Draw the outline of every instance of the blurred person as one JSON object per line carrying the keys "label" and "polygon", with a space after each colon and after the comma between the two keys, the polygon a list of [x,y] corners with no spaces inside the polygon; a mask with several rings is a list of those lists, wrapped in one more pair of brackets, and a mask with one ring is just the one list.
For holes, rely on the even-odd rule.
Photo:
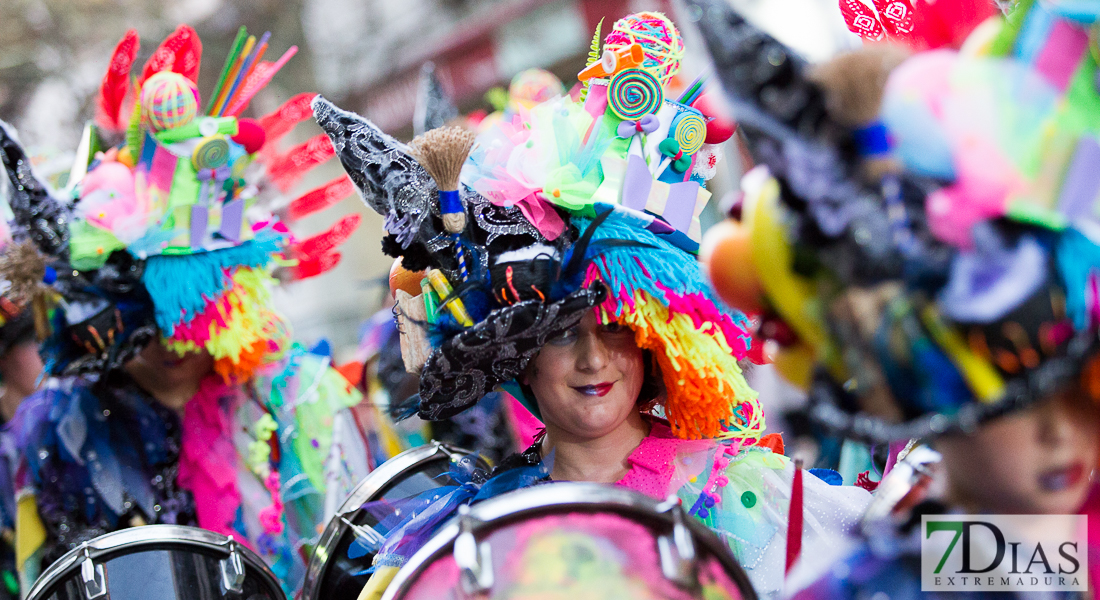
{"label": "blurred person", "polygon": [[[0,154],[10,180],[16,242],[0,261],[13,296],[36,307],[37,326],[49,334],[42,349],[51,382],[21,405],[7,429],[20,455],[12,474],[17,499],[16,566],[27,584],[64,553],[104,533],[150,523],[192,525],[235,537],[265,558],[289,595],[301,585],[305,567],[303,550],[367,470],[361,436],[348,409],[362,398],[323,358],[294,343],[269,294],[276,277],[289,281],[323,273],[340,259],[332,251],[356,227],[358,218],[345,219],[323,234],[301,241],[257,204],[259,194],[288,189],[315,163],[300,156],[309,148],[278,155],[277,141],[303,117],[301,96],[259,120],[238,117],[262,82],[229,88],[223,80],[203,111],[196,83],[202,45],[192,29],[183,25],[167,38],[137,75],[131,75],[138,39],[132,30],[120,42],[103,82],[96,124],[87,126],[88,154],[69,174],[71,198],[60,198],[36,177],[10,126],[0,122]],[[264,63],[270,77],[292,52],[277,63]]]}
{"label": "blurred person", "polygon": [[[922,517],[936,514],[1066,515],[1085,511],[1100,448],[1100,322],[1095,280],[1100,261],[1092,148],[1096,148],[1097,58],[1083,45],[1072,51],[1035,52],[1066,39],[1085,40],[1100,11],[1068,3],[1021,3],[1005,19],[969,2],[938,8],[974,18],[961,51],[944,48],[914,54],[889,46],[868,46],[813,69],[719,1],[691,0],[709,18],[699,24],[760,166],[745,178],[744,220],[722,226],[709,241],[709,270],[722,296],[736,306],[763,306],[786,373],[809,389],[816,421],[846,436],[877,443],[923,439],[943,457],[918,466],[923,481],[908,490],[906,481],[886,475],[889,492],[863,522],[863,539],[839,565],[805,563],[788,590],[803,598],[922,598]],[[766,82],[749,77],[764,55],[777,70],[768,72],[768,95],[799,98],[781,111],[765,99]],[[916,28],[908,39],[919,49],[955,38]],[[976,597],[1031,597],[1013,580],[1014,589],[974,593]],[[744,38],[756,41],[752,55],[737,45]],[[731,264],[752,264],[750,271],[732,272]]]}

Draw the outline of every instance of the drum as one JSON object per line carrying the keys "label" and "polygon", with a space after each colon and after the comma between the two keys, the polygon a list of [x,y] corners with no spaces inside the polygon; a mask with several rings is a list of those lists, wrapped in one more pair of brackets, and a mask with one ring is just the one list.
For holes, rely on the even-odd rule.
{"label": "drum", "polygon": [[148,525],[126,529],[100,536],[70,551],[44,571],[27,594],[29,600],[287,600],[274,575],[258,555],[229,537],[197,528],[171,525]]}
{"label": "drum", "polygon": [[875,495],[861,519],[861,527],[869,533],[878,528],[882,522],[891,522],[895,519],[909,514],[911,509],[928,498],[934,483],[941,458],[937,452],[923,445],[915,445],[906,450],[891,470],[881,480],[875,490]]}
{"label": "drum", "polygon": [[386,590],[383,600],[499,599],[582,600],[601,598],[691,600],[756,599],[748,579],[724,543],[706,527],[687,516],[678,501],[660,502],[629,489],[588,483],[554,483],[505,494],[460,511],[460,516],[447,525],[404,565]]}
{"label": "drum", "polygon": [[[310,561],[303,589],[303,600],[356,600],[370,576],[365,570],[372,566],[374,553],[360,555],[350,551],[356,538],[373,538],[379,543],[387,532],[380,529],[378,512],[369,512],[363,509],[364,504],[379,501],[396,501],[413,497],[433,489],[458,484],[449,475],[452,464],[462,460],[476,460],[469,451],[432,440],[429,444],[408,450],[383,463],[362,480],[340,508],[323,533]],[[476,467],[488,471],[492,466],[478,457]]]}

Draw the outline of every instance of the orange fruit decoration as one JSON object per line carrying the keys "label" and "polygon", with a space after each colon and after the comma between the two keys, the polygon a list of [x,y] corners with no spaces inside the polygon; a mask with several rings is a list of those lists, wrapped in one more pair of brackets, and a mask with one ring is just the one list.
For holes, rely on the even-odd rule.
{"label": "orange fruit decoration", "polygon": [[412,296],[417,296],[421,294],[421,281],[426,275],[424,271],[410,271],[402,266],[402,260],[399,256],[394,262],[390,269],[389,282],[391,297],[395,296],[397,290],[401,289]]}
{"label": "orange fruit decoration", "polygon": [[699,256],[705,272],[710,279],[718,295],[731,306],[749,314],[759,314],[764,308],[762,303],[763,289],[751,255],[752,249],[749,229],[736,220],[728,219],[713,226],[706,231],[701,244]]}

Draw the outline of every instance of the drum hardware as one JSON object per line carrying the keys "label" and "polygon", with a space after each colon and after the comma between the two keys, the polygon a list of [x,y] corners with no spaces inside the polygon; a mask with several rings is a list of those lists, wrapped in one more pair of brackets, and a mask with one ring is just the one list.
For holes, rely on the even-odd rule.
{"label": "drum hardware", "polygon": [[[653,544],[652,566],[627,562],[620,566],[644,581],[649,573],[695,598],[712,597],[715,591],[748,600],[757,599],[745,572],[737,563],[726,544],[716,534],[689,517],[677,497],[661,502],[628,489],[589,483],[561,482],[510,492],[469,507],[459,507],[459,515],[444,526],[401,567],[385,591],[382,600],[434,600],[441,597],[483,599],[500,592],[506,598],[517,583],[517,566],[509,561],[520,555],[497,556],[492,547],[499,544],[510,554],[519,551],[513,544],[519,535],[535,536],[539,521],[559,519],[567,532],[572,522],[592,523],[591,532],[579,524],[565,537],[614,535],[615,531],[637,535],[637,529],[615,523],[633,523],[649,530],[644,539],[601,538],[625,554],[608,554],[603,557],[630,555],[630,545]],[[714,576],[721,571],[726,579]]]}
{"label": "drum hardware", "polygon": [[463,591],[468,595],[473,596],[487,592],[493,587],[494,583],[493,565],[490,546],[485,542],[479,543],[475,536],[473,531],[480,521],[471,516],[469,506],[462,504],[459,508],[459,534],[455,540],[453,553],[455,561],[461,572],[461,583]]}
{"label": "drum hardware", "polygon": [[374,529],[357,525],[348,520],[347,518],[341,515],[340,518],[343,523],[350,528],[358,538],[369,543],[372,548],[379,549],[385,541],[385,537],[378,533]]}
{"label": "drum hardware", "polygon": [[[303,587],[302,600],[355,600],[370,575],[366,570],[373,565],[373,556],[385,542],[385,530],[375,530],[383,522],[383,514],[363,508],[371,503],[388,502],[397,503],[432,489],[457,484],[449,475],[453,467],[462,470],[475,467],[487,472],[492,468],[485,460],[465,450],[432,440],[429,444],[408,450],[379,465],[358,484],[328,523],[313,551]],[[349,555],[353,545],[357,556]]]}
{"label": "drum hardware", "polygon": [[288,600],[278,581],[260,556],[232,538],[194,527],[160,524],[124,529],[103,535],[79,545],[47,567],[27,592],[26,600],[224,600]]}
{"label": "drum hardware", "polygon": [[678,497],[674,496],[656,507],[659,513],[669,514],[673,520],[673,526],[671,535],[661,535],[657,537],[658,549],[662,571],[664,576],[684,589],[692,589],[698,586],[698,582],[696,570],[696,553],[694,541],[690,531],[686,525],[682,502]]}
{"label": "drum hardware", "polygon": [[93,561],[90,555],[88,544],[86,541],[82,546],[84,558],[81,564],[81,575],[84,594],[88,600],[97,600],[101,598],[107,599],[109,598],[105,572],[102,564],[98,564]]}
{"label": "drum hardware", "polygon": [[227,543],[230,554],[219,562],[219,566],[222,590],[227,593],[239,594],[243,593],[243,586],[245,579],[245,568],[243,560],[237,549],[237,544],[231,535]]}

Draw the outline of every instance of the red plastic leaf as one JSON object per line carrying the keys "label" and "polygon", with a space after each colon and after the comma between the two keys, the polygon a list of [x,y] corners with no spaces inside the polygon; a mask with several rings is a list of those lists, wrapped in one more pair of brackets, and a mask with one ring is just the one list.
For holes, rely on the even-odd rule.
{"label": "red plastic leaf", "polygon": [[193,28],[186,25],[181,25],[163,41],[144,66],[139,83],[143,83],[152,74],[163,71],[172,71],[183,75],[192,81],[197,83],[201,61],[202,45],[198,35]]}
{"label": "red plastic leaf", "polygon": [[357,213],[352,213],[340,219],[327,231],[309,238],[296,245],[295,254],[302,260],[311,260],[329,252],[347,240],[358,227],[361,221],[361,215]]}
{"label": "red plastic leaf", "polygon": [[265,149],[277,147],[277,142],[291,130],[298,123],[313,116],[311,103],[316,94],[307,92],[295,95],[276,110],[262,117],[259,122],[266,134],[266,140]]}
{"label": "red plastic leaf", "polygon": [[864,39],[872,41],[882,41],[885,36],[885,31],[873,10],[860,0],[840,0],[840,9],[849,30],[859,35]]}
{"label": "red plastic leaf", "polygon": [[120,117],[120,112],[125,98],[130,88],[130,71],[140,46],[140,39],[135,29],[130,29],[119,42],[115,49],[102,81],[96,117],[96,122],[99,126],[112,131],[120,131],[126,128],[126,124]]}
{"label": "red plastic leaf", "polygon": [[972,31],[985,20],[998,12],[995,4],[986,0],[957,0],[950,2],[922,2],[915,15],[914,32],[914,39],[919,48],[935,49],[946,46],[958,49]]}
{"label": "red plastic leaf", "polygon": [[910,40],[914,26],[914,7],[908,0],[874,0],[875,7],[878,12],[881,24],[889,35],[906,41]]}
{"label": "red plastic leaf", "polygon": [[305,194],[291,202],[288,209],[288,215],[291,220],[296,220],[313,213],[329,208],[355,192],[354,185],[347,176],[342,176],[327,183]]}
{"label": "red plastic leaf", "polygon": [[328,271],[335,267],[340,261],[342,257],[341,253],[337,252],[326,254],[316,258],[302,261],[291,270],[295,279],[300,280],[316,276]]}
{"label": "red plastic leaf", "polygon": [[308,171],[332,157],[336,153],[327,134],[321,133],[306,142],[271,160],[267,169],[270,179],[285,193],[295,186]]}

